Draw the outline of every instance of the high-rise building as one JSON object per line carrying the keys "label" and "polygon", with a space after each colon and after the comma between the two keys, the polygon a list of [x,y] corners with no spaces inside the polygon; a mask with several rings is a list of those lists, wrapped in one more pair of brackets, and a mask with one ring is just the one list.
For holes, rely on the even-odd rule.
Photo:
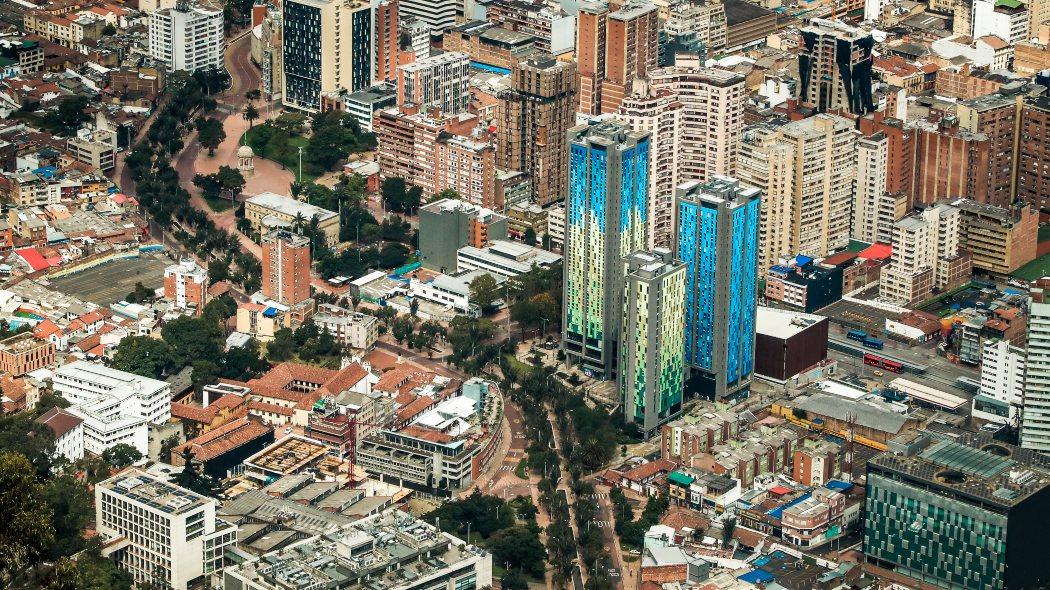
{"label": "high-rise building", "polygon": [[492,208],[497,207],[495,186],[496,180],[495,148],[491,142],[480,139],[460,136],[441,136],[435,144],[435,184],[431,190],[433,194],[448,188],[454,190],[467,202],[478,206]]}
{"label": "high-rise building", "polygon": [[216,517],[218,502],[173,484],[141,470],[131,468],[95,485],[95,509],[97,532],[104,541],[121,540],[124,546],[112,555],[122,569],[128,572],[136,583],[146,585],[159,584],[174,590],[184,590],[220,571],[226,565],[225,550],[235,546],[237,541],[237,527]]}
{"label": "high-rise building", "polygon": [[1018,134],[1017,128],[1022,109],[1024,94],[1016,89],[1003,90],[997,93],[959,102],[956,111],[960,129],[985,136],[988,140],[988,164],[974,173],[975,187],[966,193],[949,196],[963,196],[1001,207],[1009,207],[1014,200],[1015,182],[1015,147]]}
{"label": "high-rise building", "polygon": [[955,199],[950,204],[959,209],[961,215],[960,248],[970,253],[973,268],[999,275],[1008,275],[1036,258],[1039,227],[1039,209],[1020,203],[1012,206],[1002,207],[979,203],[969,199]]}
{"label": "high-rise building", "polygon": [[425,108],[438,108],[442,114],[453,115],[466,111],[470,101],[469,80],[470,59],[467,54],[459,52],[444,52],[397,67],[397,96],[398,105],[413,104]]}
{"label": "high-rise building", "polygon": [[462,15],[464,3],[460,0],[399,0],[399,12],[403,20],[413,19],[425,24],[429,30],[435,33],[439,33],[456,25],[458,15]]}
{"label": "high-rise building", "polygon": [[283,3],[284,15],[283,44],[284,91],[282,99],[285,106],[312,112],[320,110],[322,94],[342,92],[352,93],[372,86],[375,58],[374,29],[371,6],[367,0],[287,0]]}
{"label": "high-rise building", "polygon": [[1031,291],[1029,302],[1028,335],[1027,339],[1025,383],[1021,424],[1020,443],[1022,447],[1050,454],[1050,283],[1042,278]]}
{"label": "high-rise building", "polygon": [[908,306],[924,301],[932,295],[935,289],[939,292],[947,291],[970,280],[972,272],[969,254],[960,249],[961,215],[957,207],[942,203],[901,219],[894,225],[893,254],[892,262],[881,269],[879,287],[880,297]]}
{"label": "high-rise building", "polygon": [[649,252],[635,252],[626,258],[625,307],[620,346],[621,360],[620,383],[625,419],[636,424],[648,438],[659,426],[679,415],[682,411],[684,379],[684,333],[685,265],[673,262],[671,250],[659,248]]}
{"label": "high-rise building", "polygon": [[908,210],[908,197],[903,193],[890,193],[886,190],[887,180],[887,168],[890,140],[884,133],[878,132],[870,136],[857,138],[857,168],[853,201],[852,205],[853,215],[851,237],[862,242],[871,243],[875,242],[890,243],[893,235],[893,224],[904,216]]}
{"label": "high-rise building", "polygon": [[[1018,141],[1018,164],[1017,197],[1038,209],[1050,209],[1050,96],[1045,95],[1040,97],[1033,97],[1025,100],[1021,117]],[[1050,2],[1047,2],[1048,10],[1050,10]]]}
{"label": "high-rise building", "polygon": [[1012,345],[1010,341],[991,338],[985,338],[981,344],[982,348],[980,366],[980,389],[972,402],[972,417],[998,423],[1009,423],[1015,425],[1019,423],[1024,394],[1026,352],[1024,348]]}
{"label": "high-rise building", "polygon": [[859,129],[866,137],[882,132],[887,138],[886,191],[891,194],[902,193],[909,197],[909,209],[911,205],[912,186],[915,163],[915,130],[905,126],[904,122],[899,119],[885,117],[883,113],[877,112],[859,119]]}
{"label": "high-rise building", "polygon": [[894,576],[904,576],[923,582],[922,586],[968,590],[1029,588],[1044,585],[1050,577],[1050,562],[1044,558],[1045,516],[1050,510],[1050,458],[993,439],[988,434],[965,434],[953,439],[933,432],[921,431],[891,439],[888,451],[868,460],[864,516],[864,552],[869,566],[893,570]]}
{"label": "high-rise building", "polygon": [[399,0],[378,0],[374,7],[374,24],[375,28],[373,37],[375,49],[374,79],[378,82],[394,82],[397,78],[397,68],[399,64],[400,44],[399,13]]}
{"label": "high-rise building", "polygon": [[563,199],[567,176],[566,133],[575,123],[577,81],[575,63],[555,60],[550,56],[543,55],[515,63],[511,72],[511,88],[499,94],[499,110],[497,164],[501,169],[517,170],[528,174],[531,178],[532,198],[542,207]]}
{"label": "high-rise building", "polygon": [[198,315],[207,302],[208,278],[208,271],[201,267],[191,258],[184,258],[179,263],[168,266],[164,272],[164,291],[165,297],[171,300],[176,308],[182,310],[193,309]]}
{"label": "high-rise building", "polygon": [[971,24],[973,29],[971,35],[974,40],[989,35],[993,35],[1011,45],[1028,40],[1029,33],[1030,13],[1025,3],[1017,2],[1000,2],[996,0],[972,0]]}
{"label": "high-rise building", "polygon": [[734,178],[715,176],[708,183],[688,182],[679,186],[675,206],[675,258],[686,265],[685,328],[685,361],[702,381],[706,393],[713,393],[717,400],[748,391],[753,372],[757,299],[757,277],[761,190],[742,184]]}
{"label": "high-rise building", "polygon": [[759,271],[763,273],[780,259],[798,254],[816,257],[825,255],[847,246],[849,242],[854,179],[856,172],[856,134],[851,121],[834,115],[820,114],[809,118],[780,125],[763,122],[745,129],[736,168],[738,178],[745,184],[758,187],[763,191],[760,239]]}
{"label": "high-rise building", "polygon": [[713,175],[733,175],[740,142],[746,93],[744,78],[736,73],[706,68],[669,67],[654,69],[650,73],[648,82],[637,80],[634,91],[622,103],[617,116],[630,124],[633,129],[651,133],[652,151],[650,179],[650,247],[671,247],[673,201],[675,188],[683,182],[693,180],[704,182]]}
{"label": "high-rise building", "polygon": [[871,34],[838,21],[816,18],[812,18],[808,26],[801,28],[802,48],[799,56],[800,96],[801,101],[812,105],[819,112],[839,110],[860,114],[875,111],[872,95],[872,49],[875,44]]}
{"label": "high-rise building", "polygon": [[271,233],[263,237],[262,268],[262,291],[265,296],[287,305],[294,305],[310,298],[310,241],[307,237],[282,231]]}
{"label": "high-rise building", "polygon": [[579,7],[576,50],[580,79],[580,113],[593,115],[616,112],[627,93],[631,91],[635,79],[644,77],[658,64],[658,9],[654,4],[641,0],[634,0],[618,7],[602,2],[582,2]]}
{"label": "high-rise building", "polygon": [[566,210],[567,216],[564,255],[564,281],[563,346],[570,363],[580,365],[584,371],[599,378],[612,379],[616,375],[618,355],[617,348],[623,315],[624,256],[645,249],[646,236],[650,147],[648,134],[631,132],[624,124],[614,121],[603,121],[574,127],[568,131],[569,167]]}
{"label": "high-rise building", "polygon": [[180,0],[174,7],[150,12],[148,19],[149,47],[151,56],[164,63],[169,71],[193,71],[223,67],[223,57],[225,44],[223,12],[192,5],[184,0]]}

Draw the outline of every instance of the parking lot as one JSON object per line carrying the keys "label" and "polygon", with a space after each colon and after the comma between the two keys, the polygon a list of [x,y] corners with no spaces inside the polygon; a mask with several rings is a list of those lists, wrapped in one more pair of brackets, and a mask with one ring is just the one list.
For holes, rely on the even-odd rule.
{"label": "parking lot", "polygon": [[103,306],[107,306],[123,299],[134,289],[136,283],[140,282],[149,289],[155,289],[163,286],[163,270],[172,262],[163,254],[150,253],[134,258],[112,261],[90,269],[59,278],[49,279],[50,287],[56,290],[86,301],[90,301]]}

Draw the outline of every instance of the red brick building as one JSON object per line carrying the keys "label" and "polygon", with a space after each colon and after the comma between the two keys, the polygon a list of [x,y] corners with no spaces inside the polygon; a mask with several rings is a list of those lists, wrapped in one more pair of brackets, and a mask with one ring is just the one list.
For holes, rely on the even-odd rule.
{"label": "red brick building", "polygon": [[277,232],[263,237],[262,274],[262,290],[264,295],[286,305],[294,305],[310,298],[310,248],[309,239],[286,232]]}

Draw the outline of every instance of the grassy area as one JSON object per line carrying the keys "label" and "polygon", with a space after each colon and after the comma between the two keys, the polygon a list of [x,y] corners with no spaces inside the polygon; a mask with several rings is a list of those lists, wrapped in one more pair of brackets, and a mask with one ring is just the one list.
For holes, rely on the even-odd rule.
{"label": "grassy area", "polygon": [[[1017,277],[1025,280],[1032,281],[1046,276],[1050,276],[1050,253],[1037,258],[1031,262],[1013,272],[1011,276]],[[1040,232],[1040,239],[1042,239],[1042,233],[1043,229],[1041,227]]]}
{"label": "grassy area", "polygon": [[528,372],[532,370],[532,366],[519,360],[512,354],[505,354],[505,358],[511,370],[515,375],[517,377],[524,377]]}
{"label": "grassy area", "polygon": [[220,198],[212,198],[204,197],[204,199],[210,208],[215,212],[220,213],[230,209],[234,206],[233,202],[229,200]]}
{"label": "grassy area", "polygon": [[[269,149],[256,150],[256,156],[276,162],[298,174],[299,164],[299,157],[298,148],[305,148],[309,142],[307,138],[300,136],[293,136],[288,139],[289,150],[280,158]],[[319,175],[312,173],[311,169],[304,163],[302,174],[302,182],[313,183]],[[241,141],[243,143],[254,145],[253,138],[257,133],[261,126],[256,126],[246,131]]]}
{"label": "grassy area", "polygon": [[527,463],[526,459],[522,457],[519,461],[515,469],[515,474],[518,478],[523,480],[527,479],[526,467]]}

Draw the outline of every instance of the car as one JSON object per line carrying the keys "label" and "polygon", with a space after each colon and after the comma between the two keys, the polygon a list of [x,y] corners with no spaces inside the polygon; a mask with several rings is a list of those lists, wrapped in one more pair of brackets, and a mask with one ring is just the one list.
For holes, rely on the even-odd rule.
{"label": "car", "polygon": [[987,432],[996,432],[1003,428],[1004,425],[992,422],[994,423],[989,423],[982,426],[980,430]]}
{"label": "car", "polygon": [[291,434],[292,430],[292,428],[291,427],[287,427],[284,429],[284,433],[287,434]]}
{"label": "car", "polygon": [[548,341],[543,344],[544,348],[548,350],[555,350],[558,346],[557,342],[553,341]]}
{"label": "car", "polygon": [[884,375],[883,371],[879,370],[876,370],[872,372],[875,377],[881,377]]}

